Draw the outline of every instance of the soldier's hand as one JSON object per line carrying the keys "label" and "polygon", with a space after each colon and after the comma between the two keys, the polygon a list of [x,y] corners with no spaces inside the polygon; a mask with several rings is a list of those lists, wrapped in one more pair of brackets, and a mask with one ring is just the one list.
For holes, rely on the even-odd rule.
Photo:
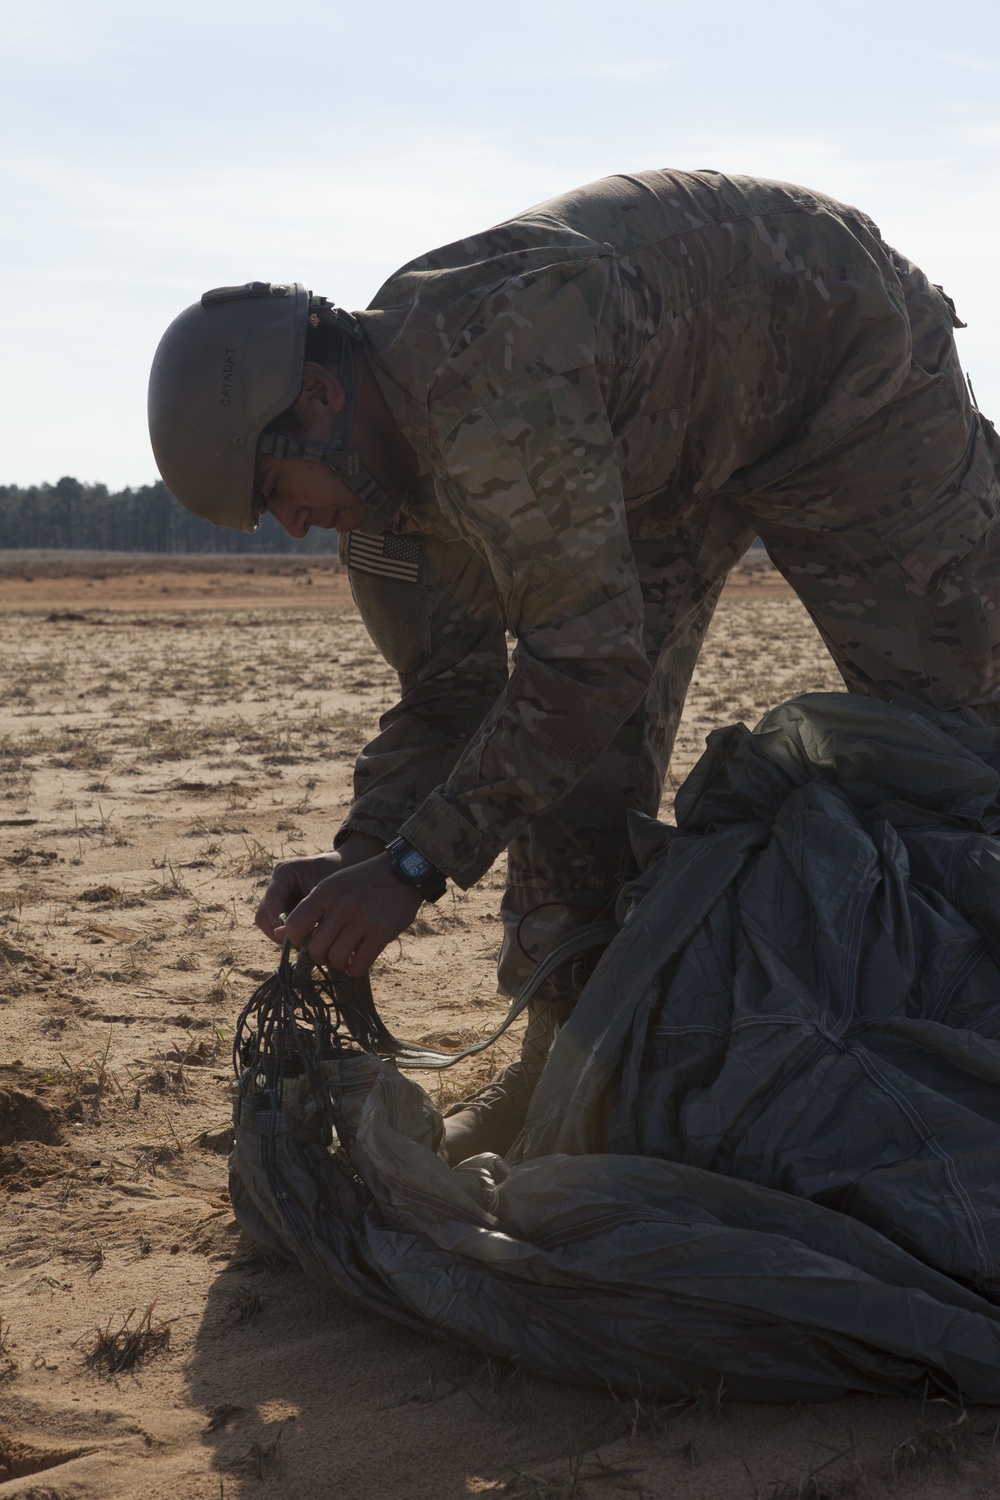
{"label": "soldier's hand", "polygon": [[394,875],[390,855],[382,853],[359,864],[341,866],[322,878],[289,915],[286,924],[275,929],[276,940],[287,936],[295,948],[306,947],[314,961],[356,976],[366,973],[381,951],[412,922],[422,901],[420,893]]}
{"label": "soldier's hand", "polygon": [[354,833],[349,836],[339,850],[282,862],[277,865],[255,915],[255,923],[266,936],[279,945],[283,942],[283,933],[279,937],[276,931],[284,915],[290,912],[325,878],[340,869],[369,859],[381,853],[384,846],[379,840],[364,834]]}

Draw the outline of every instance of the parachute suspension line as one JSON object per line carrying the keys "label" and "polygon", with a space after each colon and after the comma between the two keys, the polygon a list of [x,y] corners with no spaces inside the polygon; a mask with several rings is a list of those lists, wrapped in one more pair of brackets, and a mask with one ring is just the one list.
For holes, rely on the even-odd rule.
{"label": "parachute suspension line", "polygon": [[364,1052],[392,1060],[402,1068],[441,1070],[491,1047],[525,1009],[546,979],[567,960],[609,945],[619,930],[612,920],[599,920],[580,927],[556,943],[538,963],[500,1024],[490,1036],[456,1053],[440,1051],[395,1038],[377,1012],[368,976],[355,977],[315,964],[304,948],[292,962],[290,946],[286,941],[277,970],[254,991],[238,1019],[233,1048],[233,1063],[241,1097],[260,1096],[270,1108],[280,1108],[284,1080],[304,1075],[330,1124],[334,1124],[322,1064]]}

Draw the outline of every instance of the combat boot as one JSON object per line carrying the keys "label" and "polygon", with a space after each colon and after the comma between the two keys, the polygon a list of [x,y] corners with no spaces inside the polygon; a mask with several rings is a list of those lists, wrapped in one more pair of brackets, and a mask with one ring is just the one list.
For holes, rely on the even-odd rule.
{"label": "combat boot", "polygon": [[528,1024],[523,1038],[520,1058],[499,1071],[489,1083],[475,1093],[451,1106],[444,1116],[445,1146],[449,1162],[453,1166],[482,1152],[506,1153],[523,1127],[530,1101],[556,1034],[571,1012],[572,1006],[564,1003],[534,1002],[528,1005]]}

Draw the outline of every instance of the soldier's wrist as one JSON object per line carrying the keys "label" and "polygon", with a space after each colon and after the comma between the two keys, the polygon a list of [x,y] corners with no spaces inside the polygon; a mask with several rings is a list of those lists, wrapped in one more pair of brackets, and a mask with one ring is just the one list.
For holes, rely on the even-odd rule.
{"label": "soldier's wrist", "polygon": [[445,893],[447,883],[445,875],[435,865],[404,837],[399,836],[385,845],[385,851],[390,857],[393,872],[399,880],[417,891],[424,900],[435,902]]}
{"label": "soldier's wrist", "polygon": [[342,864],[350,866],[378,856],[384,852],[386,846],[383,840],[363,832],[355,831],[348,834],[339,844],[336,851]]}

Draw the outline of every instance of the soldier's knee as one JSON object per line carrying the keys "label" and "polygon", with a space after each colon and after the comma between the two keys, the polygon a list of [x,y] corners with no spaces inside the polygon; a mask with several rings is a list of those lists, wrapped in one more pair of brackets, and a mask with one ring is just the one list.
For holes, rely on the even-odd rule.
{"label": "soldier's knee", "polygon": [[[507,887],[501,906],[503,937],[497,967],[498,988],[503,995],[516,996],[537,966],[556,943],[577,928],[594,920],[610,900],[611,892],[602,890],[547,891],[535,888]],[[573,963],[569,961],[552,973],[538,993],[538,1000],[547,1002],[571,1003],[577,993],[572,978]]]}

